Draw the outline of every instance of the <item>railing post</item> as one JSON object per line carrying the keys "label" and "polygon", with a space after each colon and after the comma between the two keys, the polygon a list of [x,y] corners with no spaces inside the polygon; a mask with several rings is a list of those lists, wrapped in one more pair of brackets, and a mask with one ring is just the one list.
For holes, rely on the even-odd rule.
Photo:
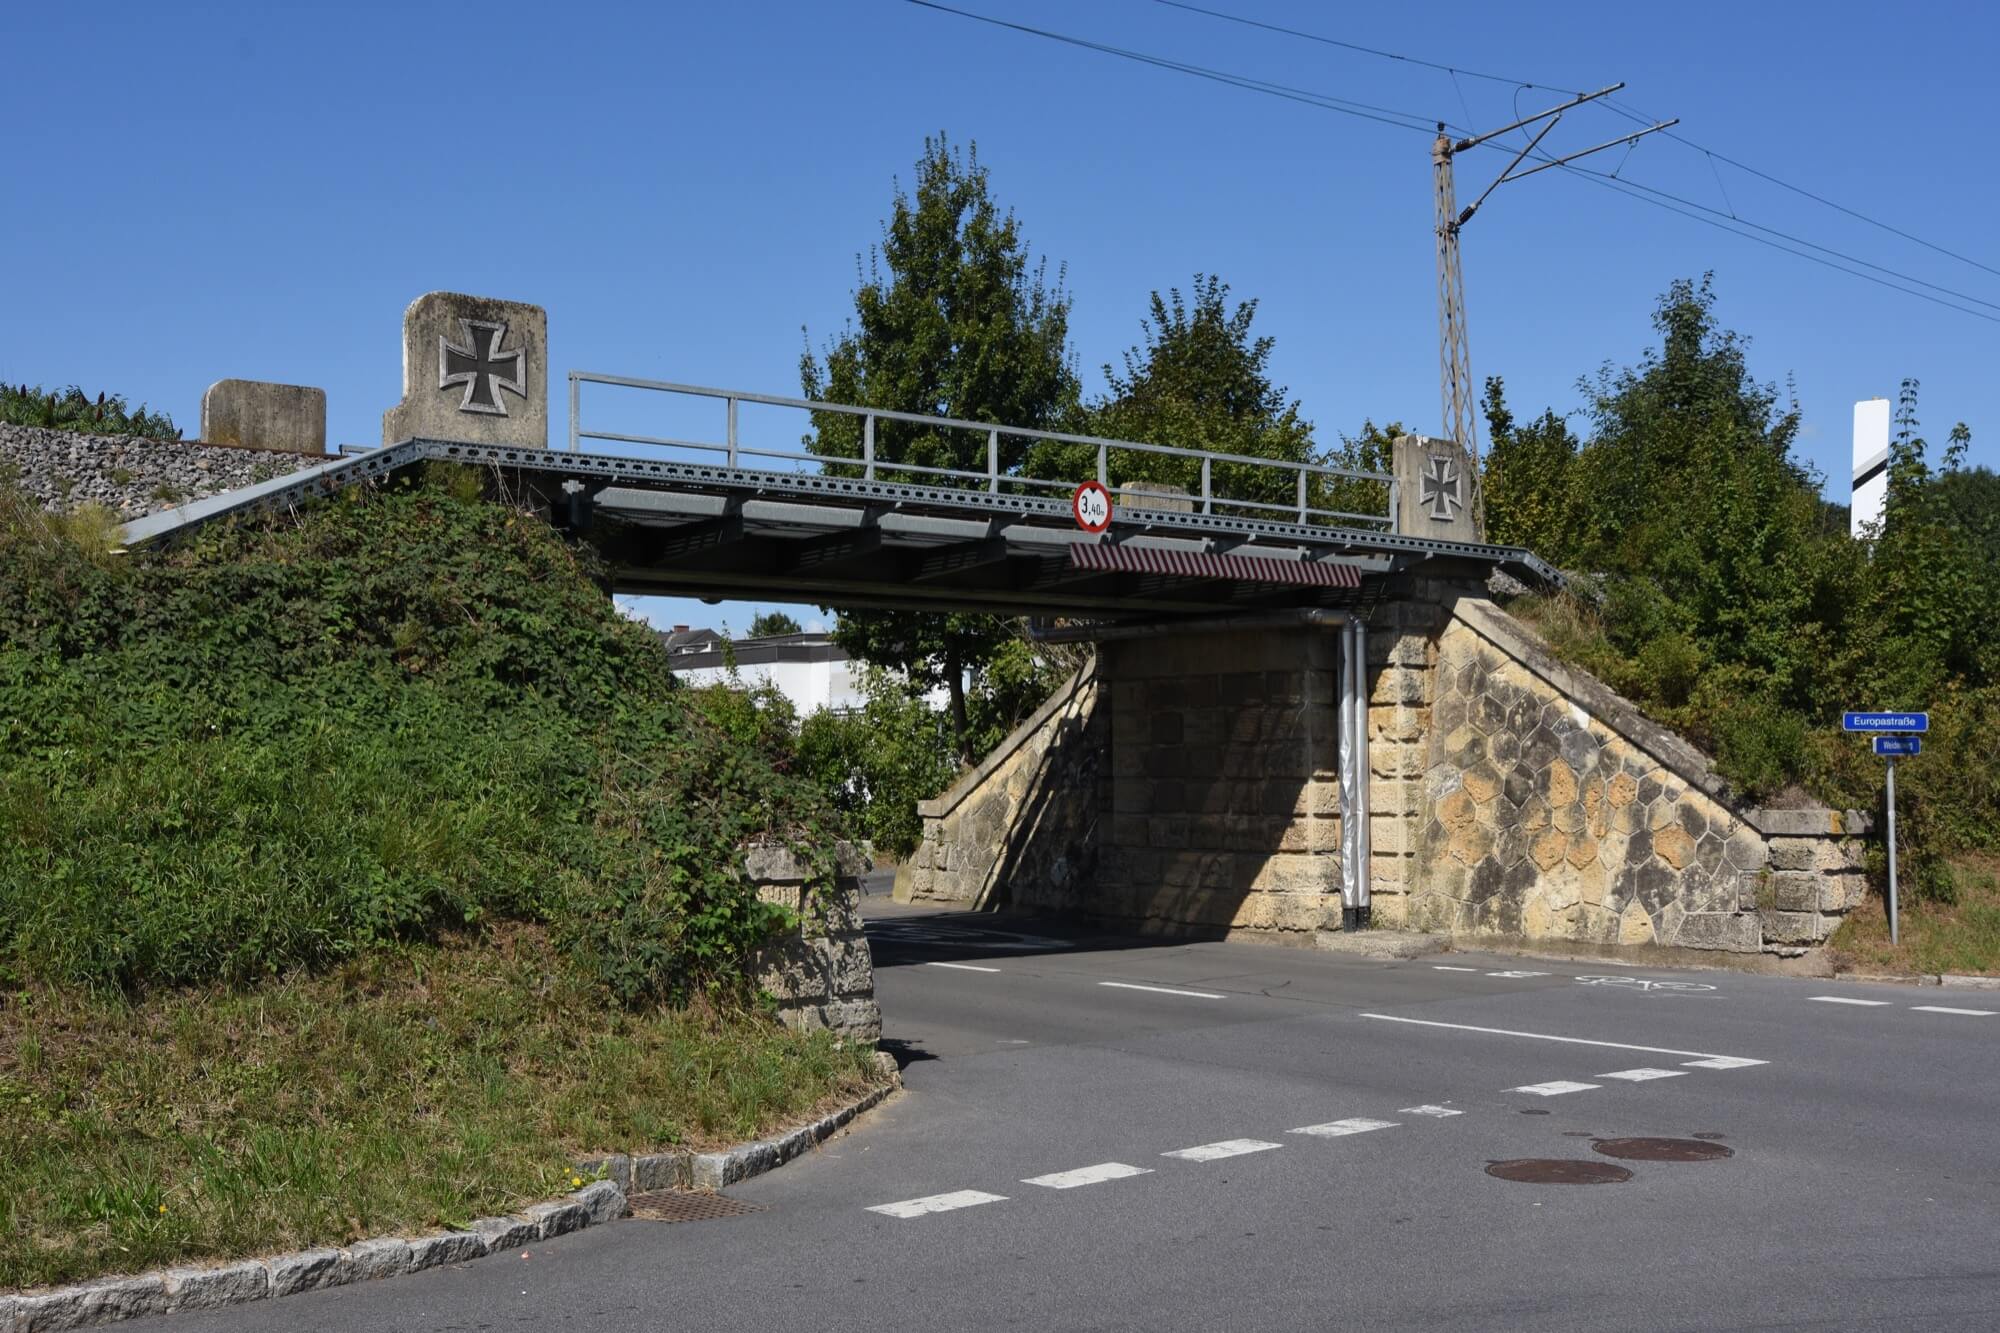
{"label": "railing post", "polygon": [[727,452],[727,466],[733,470],[738,467],[738,399],[732,395],[727,398],[727,426],[726,430]]}
{"label": "railing post", "polygon": [[1100,444],[1097,450],[1096,469],[1098,482],[1108,489],[1109,485],[1107,462],[1107,446]]}
{"label": "railing post", "polygon": [[1212,514],[1212,458],[1204,456],[1201,462],[1201,482],[1202,514]]}
{"label": "railing post", "polygon": [[1302,466],[1297,473],[1297,490],[1298,522],[1303,526],[1307,520],[1307,495],[1308,474]]}
{"label": "railing post", "polygon": [[872,412],[864,417],[864,435],[863,446],[864,478],[872,482],[875,478],[875,418]]}
{"label": "railing post", "polygon": [[571,371],[569,375],[569,452],[576,453],[579,448],[579,381],[577,372]]}
{"label": "railing post", "polygon": [[1393,535],[1400,533],[1400,482],[1393,478],[1388,483],[1388,532]]}
{"label": "railing post", "polygon": [[988,489],[990,494],[998,494],[999,488],[999,431],[989,429],[987,448]]}

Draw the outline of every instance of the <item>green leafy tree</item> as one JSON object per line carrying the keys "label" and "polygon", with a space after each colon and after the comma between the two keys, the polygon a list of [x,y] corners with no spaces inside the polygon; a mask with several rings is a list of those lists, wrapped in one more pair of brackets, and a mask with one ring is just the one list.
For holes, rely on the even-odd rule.
{"label": "green leafy tree", "polygon": [[[1315,462],[1313,426],[1267,371],[1275,340],[1250,334],[1258,303],[1252,298],[1229,308],[1229,286],[1216,276],[1196,274],[1189,300],[1176,288],[1150,294],[1148,316],[1141,321],[1142,341],[1122,354],[1123,370],[1104,365],[1107,394],[1079,414],[1080,432],[1108,438],[1292,462]],[[1155,483],[1199,494],[1202,476],[1196,459],[1113,448],[1106,457],[1110,484]],[[1211,490],[1215,496],[1262,503],[1289,503],[1296,499],[1295,478],[1274,469],[1224,464],[1212,469]],[[1037,476],[1083,480],[1096,474],[1095,447],[1040,441],[1030,455],[1028,469]]]}
{"label": "green leafy tree", "polygon": [[[1044,261],[1031,264],[1018,220],[995,205],[975,149],[960,154],[942,135],[926,141],[912,193],[897,188],[880,247],[870,253],[866,277],[855,294],[855,321],[817,357],[809,347],[801,359],[801,382],[806,398],[1031,428],[1050,428],[1067,418],[1077,400],[1077,380],[1067,352],[1069,299],[1059,270],[1051,286]],[[967,754],[966,675],[977,674],[1010,634],[1006,621],[991,616],[897,612],[842,612],[834,636],[855,657],[899,671],[919,691],[940,685],[949,693],[952,733],[961,755]],[[877,424],[875,456],[885,475],[898,476],[894,464],[985,471],[988,445],[986,434],[883,420]],[[808,448],[832,459],[860,458],[863,423],[843,413],[816,413]],[[1001,437],[999,467],[1013,472],[1028,447],[1025,439]],[[930,485],[943,482],[932,474],[908,472],[901,478]]]}
{"label": "green leafy tree", "polygon": [[758,614],[753,618],[747,632],[747,638],[754,639],[803,633],[803,628],[795,618],[784,612],[773,611]]}
{"label": "green leafy tree", "polygon": [[1574,548],[1572,469],[1580,445],[1563,417],[1548,409],[1536,421],[1520,426],[1505,404],[1503,379],[1494,376],[1486,381],[1484,406],[1490,443],[1483,460],[1483,482],[1488,538],[1497,543],[1524,546],[1550,559],[1559,559]]}
{"label": "green leafy tree", "polygon": [[944,718],[901,681],[879,669],[869,669],[863,676],[864,707],[854,711],[818,710],[801,723],[797,742],[798,768],[881,850],[904,856],[917,847],[923,833],[916,803],[936,796],[948,786],[958,769]]}

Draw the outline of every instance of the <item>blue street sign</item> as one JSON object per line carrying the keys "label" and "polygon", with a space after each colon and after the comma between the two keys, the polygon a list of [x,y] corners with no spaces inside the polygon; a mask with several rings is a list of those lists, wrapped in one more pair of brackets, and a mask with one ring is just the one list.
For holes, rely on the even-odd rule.
{"label": "blue street sign", "polygon": [[1928,731],[1928,712],[1861,712],[1851,711],[1844,714],[1843,729],[1849,732],[1878,733],[1924,733]]}
{"label": "blue street sign", "polygon": [[1874,753],[1878,755],[1894,756],[1901,755],[1916,755],[1921,753],[1921,738],[1913,736],[1877,735],[1872,738]]}

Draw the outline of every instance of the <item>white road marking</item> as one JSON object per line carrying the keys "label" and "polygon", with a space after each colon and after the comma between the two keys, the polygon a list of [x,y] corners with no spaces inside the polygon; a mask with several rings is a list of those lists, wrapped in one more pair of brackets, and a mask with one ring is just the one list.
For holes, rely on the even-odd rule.
{"label": "white road marking", "polygon": [[1282,1147],[1282,1144],[1254,1139],[1233,1139],[1162,1153],[1164,1157],[1200,1162],[1218,1160]]}
{"label": "white road marking", "polygon": [[1100,981],[1100,986],[1149,992],[1196,998],[1208,998],[1212,999],[1227,998],[1223,994],[1111,981]]}
{"label": "white road marking", "polygon": [[1646,1067],[1629,1069],[1601,1074],[1595,1077],[1638,1082],[1685,1076],[1685,1070],[1669,1070]]}
{"label": "white road marking", "polygon": [[1486,975],[1490,977],[1513,979],[1522,979],[1549,976],[1549,973],[1537,971],[1518,970],[1490,971]]}
{"label": "white road marking", "polygon": [[1870,1007],[1885,1007],[1893,1003],[1889,1001],[1862,999],[1832,996],[1809,996],[1810,1001]]}
{"label": "white road marking", "polygon": [[1507,1091],[1533,1094],[1546,1097],[1597,1089],[1602,1085],[1572,1081],[1556,1080],[1537,1084],[1526,1085],[1509,1089]]}
{"label": "white road marking", "polygon": [[1721,1070],[1749,1067],[1763,1065],[1769,1062],[1741,1057],[1717,1056],[1683,1062],[1685,1067],[1714,1069]]}
{"label": "white road marking", "polygon": [[[1544,1040],[1562,1043],[1638,1051],[1648,1053],[1667,1054],[1736,1061],[1741,1064],[1761,1064],[1766,1062],[1735,1057],[1711,1057],[1707,1053],[1580,1038],[1515,1030],[1497,1029],[1485,1027],[1363,1012],[1360,1018],[1488,1034]],[[1736,1064],[1710,1066],[1716,1068],[1737,1067]]]}
{"label": "white road marking", "polygon": [[1479,969],[1472,967],[1441,965],[1433,965],[1433,970],[1438,970],[1456,972],[1477,972]]}
{"label": "white road marking", "polygon": [[924,965],[959,970],[966,970],[985,973],[999,973],[1001,969],[990,967],[959,963],[939,961],[930,961]]}
{"label": "white road marking", "polygon": [[1400,1108],[1399,1113],[1443,1118],[1462,1114],[1462,1111],[1442,1106],[1430,1104],[1426,1104],[1412,1107]]}
{"label": "white road marking", "polygon": [[1924,1012],[1971,1016],[1992,1016],[1996,1011],[1952,1007],[1932,1005],[1911,1006],[1913,1010]]}
{"label": "white road marking", "polygon": [[1397,1127],[1397,1123],[1364,1118],[1350,1118],[1327,1123],[1296,1128],[1287,1132],[1322,1137],[1338,1137]]}
{"label": "white road marking", "polygon": [[871,1207],[866,1210],[897,1218],[905,1219],[1005,1200],[1006,1197],[977,1190],[967,1189],[953,1192]]}
{"label": "white road marking", "polygon": [[1021,1183],[1056,1189],[1068,1189],[1116,1179],[1151,1173],[1151,1169],[1138,1167],[1116,1162],[1107,1162],[1091,1166],[1024,1179]]}

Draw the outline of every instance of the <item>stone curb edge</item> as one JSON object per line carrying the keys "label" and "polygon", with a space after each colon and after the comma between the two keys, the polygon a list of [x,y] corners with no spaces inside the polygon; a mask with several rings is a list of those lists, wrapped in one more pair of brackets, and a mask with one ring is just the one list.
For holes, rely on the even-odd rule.
{"label": "stone curb edge", "polygon": [[470,1261],[625,1217],[636,1178],[639,1190],[685,1187],[716,1189],[765,1173],[813,1149],[902,1086],[893,1055],[876,1052],[877,1069],[890,1075],[890,1082],[822,1118],[779,1137],[742,1144],[720,1152],[594,1159],[578,1169],[601,1171],[604,1177],[570,1194],[531,1206],[511,1216],[475,1219],[468,1229],[414,1237],[373,1237],[341,1249],[323,1248],[211,1266],[185,1266],[126,1277],[111,1277],[31,1294],[0,1294],[0,1333],[49,1333],[186,1310],[208,1310]]}

